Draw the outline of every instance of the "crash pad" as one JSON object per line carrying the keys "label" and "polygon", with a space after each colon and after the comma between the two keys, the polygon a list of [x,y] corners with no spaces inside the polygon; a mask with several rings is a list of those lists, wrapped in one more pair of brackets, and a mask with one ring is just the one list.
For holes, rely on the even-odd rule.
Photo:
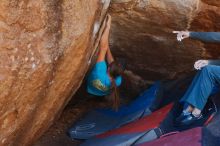
{"label": "crash pad", "polygon": [[138,139],[145,134],[149,132],[153,129],[159,127],[160,124],[165,118],[171,109],[173,105],[174,104],[170,104],[156,111],[151,114],[144,117],[131,123],[125,125],[121,127],[102,134],[96,136],[92,138],[85,141],[81,146],[95,146],[93,145],[99,146],[126,145],[130,145],[132,144]]}
{"label": "crash pad", "polygon": [[115,111],[110,108],[106,109],[97,109],[90,112],[81,120],[74,124],[68,131],[68,135],[73,139],[87,139],[91,137],[105,132],[112,129],[117,128],[123,125],[131,122],[151,113],[149,109],[156,97],[160,86],[160,82],[155,82],[150,88],[145,91],[131,103],[127,105],[123,105],[119,107],[118,111]]}
{"label": "crash pad", "polygon": [[197,127],[197,128],[192,129],[172,135],[160,138],[156,140],[148,142],[138,145],[139,146],[202,146],[201,142],[202,140],[202,129],[201,127]]}
{"label": "crash pad", "polygon": [[[144,92],[132,102],[130,104],[126,105],[122,105],[117,112],[111,109],[112,108],[102,109],[97,109],[89,112],[84,118],[73,125],[68,131],[68,135],[73,139],[87,139],[110,130],[115,129],[124,125],[131,122],[141,118],[142,117],[149,114],[153,111],[155,111],[155,108],[151,108],[156,104],[154,103],[163,102],[168,99],[169,95],[169,94],[165,97],[160,95],[161,89],[164,86],[160,84],[162,83],[160,82],[156,82],[151,87]],[[207,119],[210,115],[212,116],[214,115],[212,114],[216,112],[212,107],[210,111],[210,108],[205,108],[209,110],[208,111],[205,115],[203,119],[194,125],[190,127],[184,127],[178,128],[174,127],[173,122],[174,117],[178,116],[182,109],[180,106],[175,106],[172,111],[172,112],[160,126],[159,128],[165,133],[167,133],[178,130],[182,131],[191,128],[198,126],[202,126]],[[145,133],[147,137],[147,141],[148,139],[148,135]],[[164,99],[162,100],[157,100],[159,99]],[[217,92],[212,92],[215,93]]]}

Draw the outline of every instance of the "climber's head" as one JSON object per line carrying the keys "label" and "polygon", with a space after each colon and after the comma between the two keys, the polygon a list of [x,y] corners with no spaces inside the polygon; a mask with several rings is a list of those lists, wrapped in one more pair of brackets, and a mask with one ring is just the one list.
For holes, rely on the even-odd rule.
{"label": "climber's head", "polygon": [[115,79],[116,77],[121,76],[122,76],[124,72],[124,67],[123,69],[122,65],[115,61],[113,62],[110,64],[109,64],[108,68],[108,72],[111,77]]}

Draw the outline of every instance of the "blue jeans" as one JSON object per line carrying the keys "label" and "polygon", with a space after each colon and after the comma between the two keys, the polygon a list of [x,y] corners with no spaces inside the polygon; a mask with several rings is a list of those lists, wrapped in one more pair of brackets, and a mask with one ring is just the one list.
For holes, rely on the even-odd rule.
{"label": "blue jeans", "polygon": [[190,86],[187,91],[183,97],[180,102],[184,102],[193,106],[201,110],[203,109],[208,99],[214,88],[217,84],[220,84],[220,66],[210,65],[208,65],[204,67],[203,66],[202,70],[197,73],[192,82]]}

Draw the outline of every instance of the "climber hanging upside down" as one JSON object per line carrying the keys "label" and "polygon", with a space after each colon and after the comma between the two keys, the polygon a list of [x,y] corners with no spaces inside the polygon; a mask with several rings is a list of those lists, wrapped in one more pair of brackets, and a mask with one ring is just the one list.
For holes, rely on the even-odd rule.
{"label": "climber hanging upside down", "polygon": [[[195,62],[194,67],[197,70],[199,70],[187,91],[183,97],[180,102],[182,102],[186,104],[185,108],[182,112],[180,116],[176,119],[176,123],[179,125],[189,125],[202,118],[202,116],[201,112],[203,109],[206,103],[208,98],[216,84],[220,84],[220,60],[200,60]],[[172,33],[177,33],[177,40],[180,41],[183,39],[191,37],[191,38],[198,39],[203,41],[212,42],[220,42],[220,32],[197,32],[179,31],[175,31]]]}
{"label": "climber hanging upside down", "polygon": [[89,75],[87,85],[87,92],[90,94],[97,96],[108,96],[110,97],[112,102],[113,102],[113,108],[116,109],[118,108],[120,99],[119,100],[119,95],[117,87],[121,85],[122,80],[122,76],[124,72],[123,68],[119,63],[115,61],[112,55],[111,51],[109,47],[109,33],[111,25],[111,16],[109,15],[108,14],[107,18],[104,31],[100,41],[99,53],[97,58],[96,63],[91,72]]}

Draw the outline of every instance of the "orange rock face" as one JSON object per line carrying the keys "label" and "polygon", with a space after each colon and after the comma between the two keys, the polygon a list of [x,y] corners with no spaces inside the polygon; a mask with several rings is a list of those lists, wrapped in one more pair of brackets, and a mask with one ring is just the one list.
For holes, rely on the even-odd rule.
{"label": "orange rock face", "polygon": [[173,78],[180,73],[192,70],[194,62],[198,59],[205,58],[216,58],[220,55],[219,46],[212,44],[205,44],[198,41],[187,39],[180,43],[176,41],[176,35],[172,34],[173,30],[209,31],[220,31],[220,1],[216,0],[142,0],[112,0],[111,11],[113,18],[113,25],[111,42],[112,42],[113,53],[117,56],[126,58],[130,70],[148,80],[155,80],[167,78]]}
{"label": "orange rock face", "polygon": [[216,6],[218,6],[219,8],[220,4],[219,0],[210,0],[212,1],[208,0],[200,0],[203,2],[209,5]]}
{"label": "orange rock face", "polygon": [[45,131],[51,125],[53,121],[60,113],[80,84],[88,67],[96,45],[98,41],[97,38],[99,29],[105,12],[109,4],[108,0],[103,1],[95,0],[79,0],[75,1],[69,0],[60,1],[56,0],[1,0],[0,5],[0,96],[0,145],[10,146],[29,145]]}

